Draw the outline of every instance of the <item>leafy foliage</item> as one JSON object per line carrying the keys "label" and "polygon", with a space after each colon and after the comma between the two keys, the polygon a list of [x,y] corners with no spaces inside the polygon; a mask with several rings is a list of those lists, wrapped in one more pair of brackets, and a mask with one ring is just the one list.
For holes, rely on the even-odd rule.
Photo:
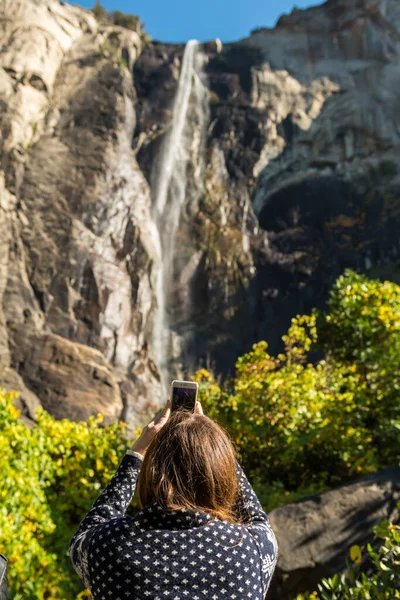
{"label": "leafy foliage", "polygon": [[324,600],[391,600],[400,599],[400,527],[385,521],[374,528],[375,536],[384,541],[376,552],[369,543],[366,548],[367,557],[371,565],[372,572],[367,576],[361,569],[364,548],[353,546],[349,552],[354,565],[349,567],[347,575],[337,575],[322,582],[318,587],[320,597]]}
{"label": "leafy foliage", "polygon": [[381,172],[383,176],[392,177],[396,176],[398,172],[398,168],[396,162],[395,162],[391,160],[384,160],[380,162],[379,166],[380,172]]}
{"label": "leafy foliage", "polygon": [[97,0],[94,7],[91,10],[98,21],[107,25],[114,25],[122,27],[141,33],[143,29],[143,25],[137,15],[124,13],[118,10],[114,11],[107,11],[98,0]]}
{"label": "leafy foliage", "polygon": [[10,596],[15,600],[42,600],[52,598],[59,600],[69,600],[77,596],[82,587],[73,569],[67,551],[70,539],[102,488],[107,484],[127,447],[125,423],[117,423],[104,428],[100,427],[102,416],[88,418],[88,422],[74,423],[66,419],[57,421],[41,408],[37,412],[37,422],[30,430],[19,418],[19,412],[12,403],[13,395],[0,392],[0,462],[1,492],[0,525],[2,552],[9,558],[10,581]]}
{"label": "leafy foliage", "polygon": [[108,11],[104,8],[99,0],[96,0],[96,2],[94,6],[91,10],[94,15],[99,21],[103,20],[104,21],[109,21],[109,15]]}
{"label": "leafy foliage", "polygon": [[114,24],[129,29],[136,31],[140,28],[140,21],[137,15],[126,14],[119,11],[114,11],[112,14],[112,19]]}
{"label": "leafy foliage", "polygon": [[[195,377],[200,383],[200,398],[207,414],[218,421],[229,431],[266,510],[398,462],[400,457],[400,287],[392,283],[374,281],[348,271],[333,285],[327,313],[295,317],[283,341],[283,351],[275,356],[269,354],[267,342],[260,342],[237,361],[235,377],[223,384],[207,371],[201,369]],[[119,423],[102,428],[101,415],[84,422],[56,421],[41,408],[37,413],[37,422],[30,430],[19,419],[10,394],[0,392],[0,525],[2,549],[10,560],[11,598],[32,600],[85,598],[67,555],[68,544],[80,521],[111,477],[127,445],[125,424]],[[339,600],[398,599],[400,534],[398,527],[385,523],[374,533],[384,540],[381,549],[352,547],[353,564],[346,576],[336,576],[321,583],[320,589],[308,595],[309,599]],[[367,551],[373,570],[371,575],[363,575],[358,567]]]}
{"label": "leafy foliage", "polygon": [[332,291],[329,303],[330,312],[322,317],[319,326],[319,336],[322,347],[332,362],[340,368],[347,370],[352,369],[357,386],[357,407],[362,425],[371,432],[371,441],[376,450],[376,454],[379,464],[390,464],[398,461],[400,436],[400,287],[388,281],[382,282],[369,280],[352,272],[348,272],[337,281]]}
{"label": "leafy foliage", "polygon": [[[267,342],[260,342],[236,362],[236,376],[222,387],[208,371],[202,370],[195,374],[206,411],[229,431],[267,509],[328,488],[362,474],[367,474],[400,460],[399,386],[400,382],[400,287],[388,282],[371,281],[348,270],[336,283],[331,292],[328,314],[295,317],[287,334],[283,337],[284,351],[276,356],[269,355]],[[310,363],[310,353],[323,348],[326,357]]]}

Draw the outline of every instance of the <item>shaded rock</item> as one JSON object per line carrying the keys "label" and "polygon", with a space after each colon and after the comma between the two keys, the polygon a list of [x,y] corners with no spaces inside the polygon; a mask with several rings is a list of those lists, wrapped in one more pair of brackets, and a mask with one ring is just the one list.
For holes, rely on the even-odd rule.
{"label": "shaded rock", "polygon": [[107,42],[115,48],[118,56],[125,62],[130,70],[133,68],[135,62],[141,51],[141,40],[138,32],[120,28],[118,27],[111,27],[105,32],[107,36],[106,38]]}
{"label": "shaded rock", "polygon": [[117,378],[101,352],[87,346],[75,343],[53,334],[45,334],[29,333],[24,329],[15,332],[12,350],[12,362],[17,368],[23,379],[32,391],[36,391],[44,408],[57,418],[68,418],[75,421],[86,420],[89,416],[101,412],[104,416],[105,425],[118,419],[122,411],[122,401],[120,396]]}
{"label": "shaded rock", "polygon": [[[205,194],[197,206],[190,206],[182,217],[181,236],[194,229],[196,243],[182,242],[184,260],[178,257],[179,271],[187,273],[198,256],[189,293],[193,309],[190,318],[181,323],[177,314],[172,324],[181,339],[180,347],[188,368],[193,362],[211,365],[218,372],[230,372],[237,356],[250,348],[254,341],[267,338],[272,352],[280,350],[281,338],[294,315],[324,306],[330,286],[347,266],[378,276],[400,281],[398,228],[399,224],[397,167],[400,130],[397,93],[400,18],[396,1],[331,0],[323,5],[283,17],[276,28],[255,30],[249,38],[218,48],[212,42],[204,45],[207,61],[204,80],[210,91],[210,120],[206,144],[207,166]],[[145,48],[134,67],[138,117],[135,133],[138,163],[150,183],[171,117],[171,108],[183,46],[157,44]],[[226,251],[227,245],[232,252],[226,261]]]}
{"label": "shaded rock", "polygon": [[331,0],[320,6],[294,13],[281,19],[275,30],[259,29],[241,43],[258,50],[264,58],[253,69],[252,102],[268,111],[265,127],[270,131],[256,167],[258,178],[253,197],[253,205],[262,228],[268,232],[268,243],[257,256],[257,274],[253,283],[256,306],[253,330],[262,338],[268,337],[273,352],[278,349],[283,323],[288,324],[294,314],[308,312],[315,306],[324,307],[328,290],[337,276],[350,267],[377,277],[400,281],[398,264],[399,240],[397,233],[399,225],[397,166],[399,158],[399,117],[397,93],[400,18],[398,3],[391,1],[355,1]]}
{"label": "shaded rock", "polygon": [[290,600],[298,593],[315,590],[321,578],[345,571],[351,545],[379,544],[379,540],[373,540],[373,526],[383,521],[399,522],[399,514],[397,504],[400,500],[400,468],[393,467],[329,491],[273,510],[269,515],[271,523],[278,540],[279,554],[277,567],[267,597],[279,600]]}

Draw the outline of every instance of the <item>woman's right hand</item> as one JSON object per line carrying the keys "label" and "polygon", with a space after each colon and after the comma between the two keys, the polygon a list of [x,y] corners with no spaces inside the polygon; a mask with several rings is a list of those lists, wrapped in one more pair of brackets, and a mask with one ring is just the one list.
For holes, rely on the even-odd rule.
{"label": "woman's right hand", "polygon": [[153,438],[158,432],[167,422],[170,416],[171,412],[171,400],[168,398],[165,408],[153,419],[144,427],[141,434],[134,443],[131,448],[132,450],[137,452],[144,456],[149,445]]}

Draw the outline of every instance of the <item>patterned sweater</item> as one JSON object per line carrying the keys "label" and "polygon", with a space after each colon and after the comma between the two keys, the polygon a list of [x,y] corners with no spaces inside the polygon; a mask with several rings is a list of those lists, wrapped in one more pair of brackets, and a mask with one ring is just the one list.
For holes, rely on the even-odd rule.
{"label": "patterned sweater", "polygon": [[234,524],[216,519],[213,515],[200,511],[164,511],[157,502],[148,505],[134,517],[124,515],[133,496],[142,461],[137,453],[128,450],[120,463],[114,476],[95,502],[70,542],[69,553],[74,567],[86,587],[90,589],[95,600],[263,600],[270,583],[277,560],[277,542],[266,514],[238,462],[236,468],[241,494],[237,509],[246,515],[246,524]]}

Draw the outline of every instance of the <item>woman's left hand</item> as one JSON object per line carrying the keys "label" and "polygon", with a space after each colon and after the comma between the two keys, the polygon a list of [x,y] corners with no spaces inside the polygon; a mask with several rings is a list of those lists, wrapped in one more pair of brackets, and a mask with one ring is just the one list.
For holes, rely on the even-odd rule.
{"label": "woman's left hand", "polygon": [[165,425],[169,418],[171,413],[171,401],[172,400],[168,399],[165,408],[153,419],[144,427],[140,436],[134,443],[131,450],[138,452],[144,456],[149,445],[156,433]]}

